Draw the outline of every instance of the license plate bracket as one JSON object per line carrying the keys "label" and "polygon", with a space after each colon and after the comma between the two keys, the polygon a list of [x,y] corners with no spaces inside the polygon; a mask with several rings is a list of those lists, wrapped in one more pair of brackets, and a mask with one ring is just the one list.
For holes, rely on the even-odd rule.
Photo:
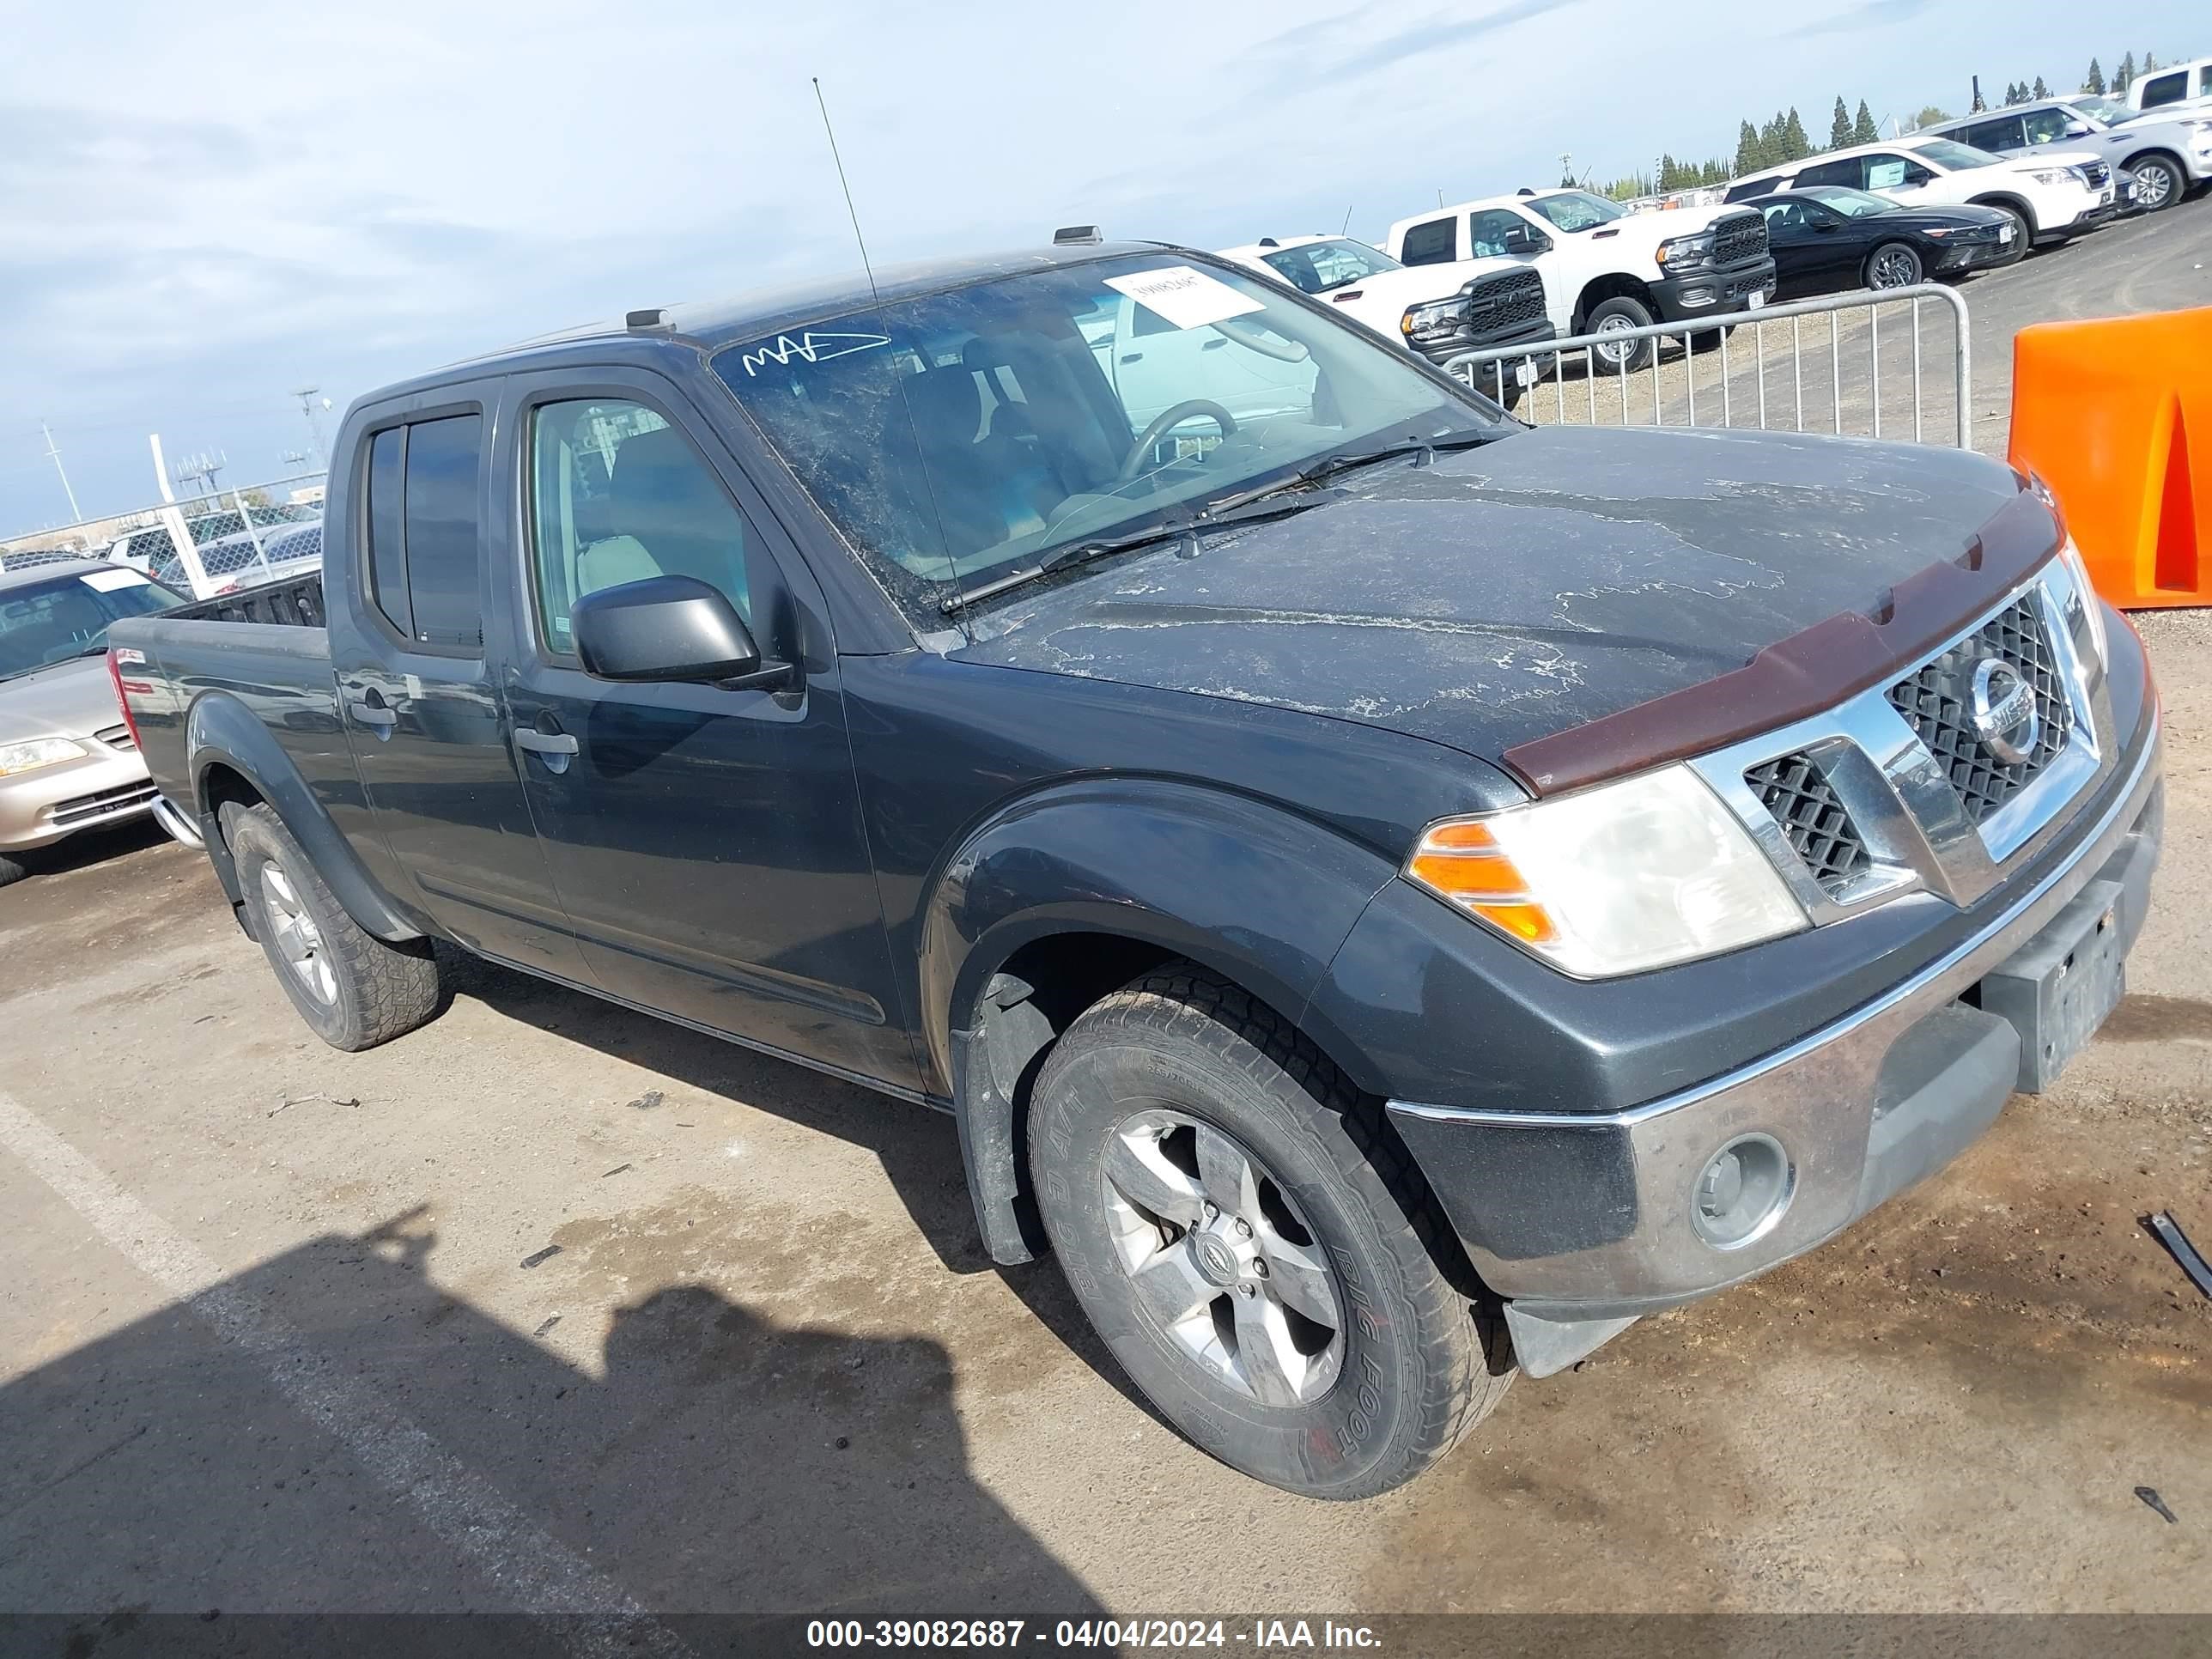
{"label": "license plate bracket", "polygon": [[2018,1089],[2022,1093],[2041,1093],[2094,1035],[2124,994],[2124,949],[2120,917],[2124,890],[2118,881],[2094,881],[2032,939],[1985,978],[1979,986],[1981,1006],[2012,1024],[2021,1039]]}

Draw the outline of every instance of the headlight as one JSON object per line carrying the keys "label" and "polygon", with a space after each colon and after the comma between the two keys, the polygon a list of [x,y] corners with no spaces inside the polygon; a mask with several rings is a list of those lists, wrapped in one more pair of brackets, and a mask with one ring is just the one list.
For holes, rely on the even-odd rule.
{"label": "headlight", "polygon": [[0,745],[0,776],[12,775],[83,757],[90,751],[67,738],[41,738]]}
{"label": "headlight", "polygon": [[1587,978],[1607,977],[1694,959],[1801,930],[1808,923],[1778,872],[1736,819],[1691,771],[1678,764],[1547,801],[1434,824],[1425,832],[1404,869],[1408,878],[1453,903],[1566,973]]}
{"label": "headlight", "polygon": [[1401,318],[1401,331],[1406,334],[1453,327],[1462,307],[1459,301],[1445,301],[1422,305],[1408,308]]}
{"label": "headlight", "polygon": [[1658,264],[1672,270],[1687,269],[1709,263],[1713,256],[1716,239],[1710,230],[1666,240],[1661,243],[1655,252]]}
{"label": "headlight", "polygon": [[1937,238],[1945,238],[1955,235],[1966,234],[1967,227],[1922,227],[1923,234]]}
{"label": "headlight", "polygon": [[2069,184],[2086,185],[2086,180],[2076,170],[2070,168],[2038,168],[2030,170],[2028,176],[2037,183],[2046,185],[2057,185]]}
{"label": "headlight", "polygon": [[2091,645],[2100,666],[2109,666],[2109,651],[2103,604],[2100,600],[2078,546],[2069,535],[2058,554],[2074,581],[2087,624]]}
{"label": "headlight", "polygon": [[[2097,594],[2084,559],[2069,532],[2065,536],[2058,555],[2075,586],[2087,621],[2091,646],[2100,666],[2109,666],[2108,639],[2102,605]],[[2028,471],[2025,475],[2030,490],[2050,509],[2063,530],[2063,514],[2055,494],[2041,476]]]}

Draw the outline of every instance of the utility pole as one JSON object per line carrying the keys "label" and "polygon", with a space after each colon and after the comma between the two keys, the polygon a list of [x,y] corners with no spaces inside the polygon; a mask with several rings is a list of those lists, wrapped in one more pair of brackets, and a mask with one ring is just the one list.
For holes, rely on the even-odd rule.
{"label": "utility pole", "polygon": [[326,450],[314,400],[319,391],[319,386],[310,386],[295,389],[292,394],[300,400],[301,410],[311,434],[311,453],[318,468],[325,465],[323,458]]}
{"label": "utility pole", "polygon": [[41,431],[46,441],[48,455],[55,465],[70,505],[72,523],[82,522],[82,516],[62,464],[61,455],[55,444],[46,421],[41,420]]}

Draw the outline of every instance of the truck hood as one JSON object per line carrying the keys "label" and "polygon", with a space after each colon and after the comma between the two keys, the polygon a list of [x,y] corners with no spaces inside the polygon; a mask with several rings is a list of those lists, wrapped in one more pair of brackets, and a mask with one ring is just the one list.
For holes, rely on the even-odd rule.
{"label": "truck hood", "polygon": [[1549,427],[1422,464],[1389,462],[1351,477],[1348,498],[1206,541],[1194,558],[1165,548],[1074,574],[976,615],[956,659],[1263,703],[1382,726],[1498,762],[1506,750],[1731,673],[1766,647],[1842,613],[1880,613],[1892,586],[1942,561],[1960,559],[1980,528],[2020,492],[2017,477],[1999,462],[1958,451],[1781,434]]}
{"label": "truck hood", "polygon": [[1746,203],[1733,203],[1635,213],[1586,231],[1573,233],[1553,232],[1555,243],[1571,246],[1581,242],[1614,248],[1656,249],[1660,243],[1709,228],[1718,219],[1757,210]]}
{"label": "truck hood", "polygon": [[103,657],[88,657],[61,662],[20,678],[0,681],[0,743],[43,736],[87,738],[95,731],[120,724],[123,718]]}

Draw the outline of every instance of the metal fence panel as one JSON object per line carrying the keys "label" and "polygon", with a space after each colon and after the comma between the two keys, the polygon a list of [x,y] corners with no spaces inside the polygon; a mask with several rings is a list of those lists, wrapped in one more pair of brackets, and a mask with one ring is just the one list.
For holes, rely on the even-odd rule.
{"label": "metal fence panel", "polygon": [[214,489],[0,543],[0,568],[14,568],[30,559],[72,556],[125,562],[202,599],[283,578],[320,554],[319,530],[326,475],[319,470]]}
{"label": "metal fence panel", "polygon": [[[1942,441],[1972,448],[1971,341],[1966,301],[1951,287],[1923,283],[1893,289],[1859,291],[1701,319],[1576,336],[1533,349],[1526,345],[1466,351],[1442,366],[1533,423],[1747,427],[1895,438],[1908,427],[1915,441]],[[1627,368],[1646,341],[1650,343],[1648,363]],[[1826,329],[1803,327],[1808,318],[1826,318]],[[1644,390],[1629,383],[1649,378],[1648,419]],[[1896,337],[1900,320],[1909,331],[1909,342]]]}

